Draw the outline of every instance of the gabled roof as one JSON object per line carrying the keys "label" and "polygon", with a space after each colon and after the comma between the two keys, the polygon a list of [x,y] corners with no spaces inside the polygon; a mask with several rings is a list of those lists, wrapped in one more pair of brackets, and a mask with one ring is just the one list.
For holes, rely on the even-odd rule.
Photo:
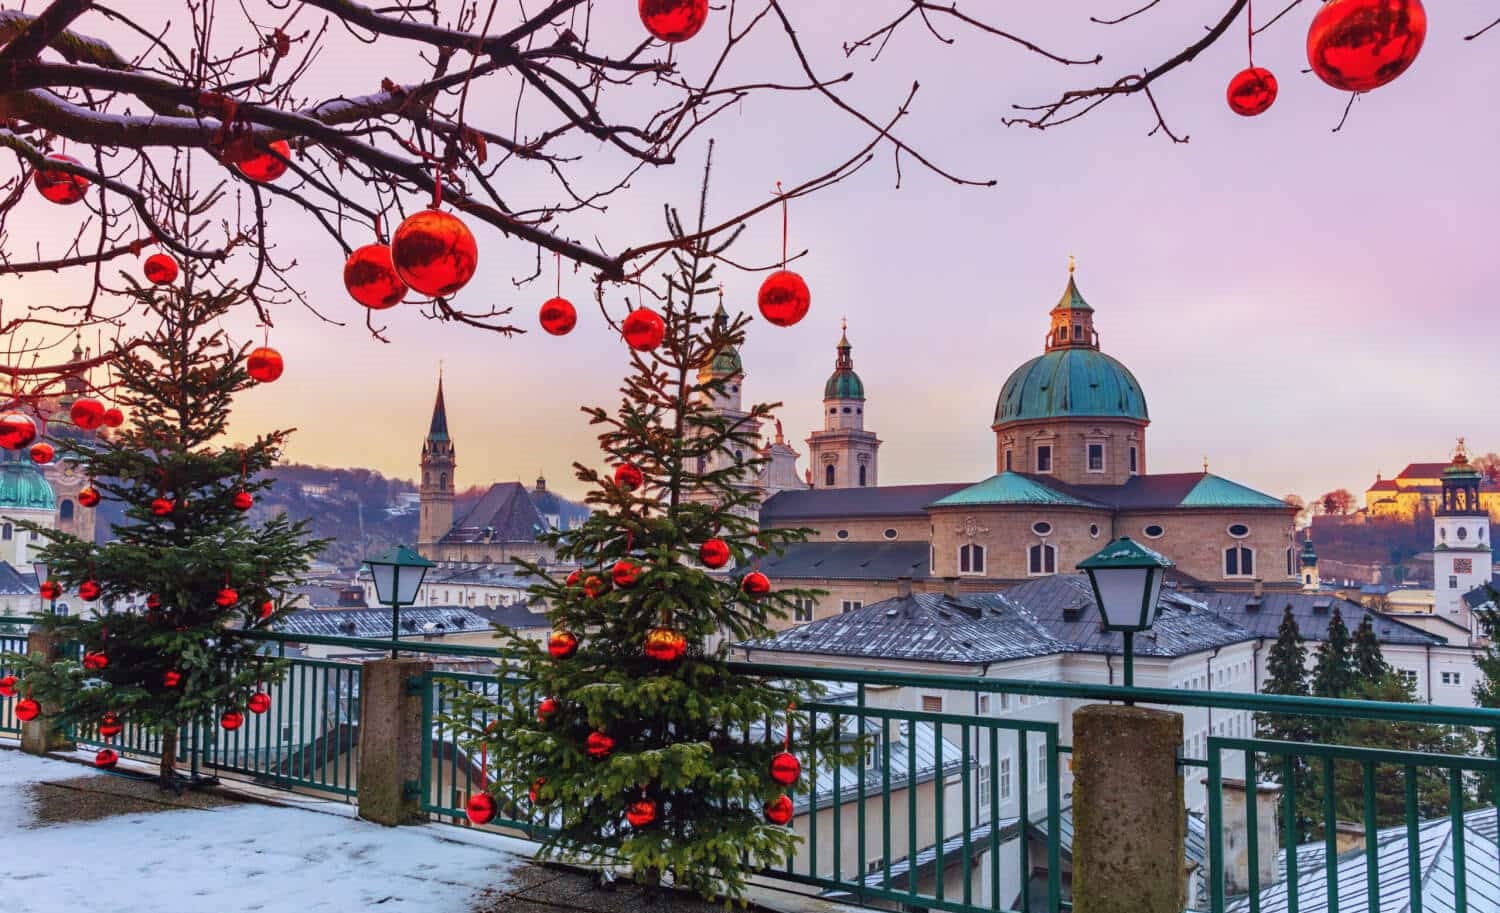
{"label": "gabled roof", "polygon": [[1373,483],[1367,490],[1371,492],[1380,491],[1397,491],[1401,489],[1394,479],[1381,479]]}
{"label": "gabled roof", "polygon": [[[292,635],[300,634],[380,639],[389,639],[391,635],[391,614],[389,608],[340,610],[302,610],[289,613],[273,625],[276,631]],[[490,625],[486,619],[463,607],[412,607],[402,608],[400,615],[400,637],[407,637],[489,630]]]}
{"label": "gabled roof", "polygon": [[931,503],[966,487],[969,483],[942,483],[934,484],[780,491],[763,503],[761,510],[761,525],[768,527],[795,526],[798,521],[827,518],[925,516],[925,509]]}
{"label": "gabled roof", "polygon": [[1426,479],[1441,479],[1445,470],[1452,464],[1448,462],[1431,462],[1427,463],[1410,463],[1395,478],[1402,479],[1415,478]]}
{"label": "gabled roof", "polygon": [[536,541],[538,535],[547,530],[547,524],[530,497],[530,492],[519,481],[493,484],[465,517],[439,541],[446,543],[475,542],[514,542],[527,543]]}
{"label": "gabled roof", "polygon": [[1118,510],[1144,510],[1190,508],[1219,509],[1276,509],[1291,512],[1291,508],[1279,499],[1210,473],[1191,472],[1134,476],[1121,485],[1069,485],[1044,476],[1028,476],[1034,480],[1081,500],[1093,502]]}
{"label": "gabled roof", "polygon": [[1493,576],[1488,586],[1482,585],[1471,590],[1463,596],[1463,601],[1472,609],[1477,609],[1492,602],[1491,588],[1500,591],[1500,576]]}
{"label": "gabled roof", "polygon": [[1361,624],[1365,616],[1370,616],[1378,640],[1383,643],[1435,646],[1447,643],[1444,639],[1403,623],[1387,615],[1354,602],[1325,594],[1283,593],[1267,593],[1259,597],[1250,592],[1209,592],[1193,594],[1212,612],[1250,631],[1260,638],[1275,639],[1285,610],[1289,605],[1304,641],[1326,641],[1333,610],[1336,606],[1351,635]]}
{"label": "gabled roof", "polygon": [[1100,505],[1047,486],[1035,477],[1013,472],[1002,472],[974,485],[969,486],[935,501],[931,507],[973,506],[1015,504],[1026,505],[1100,507]]}
{"label": "gabled roof", "polygon": [[1211,508],[1230,507],[1258,507],[1287,509],[1288,505],[1280,499],[1254,490],[1243,485],[1215,475],[1205,473],[1201,479],[1179,503],[1179,507],[1207,507]]}
{"label": "gabled roof", "polygon": [[823,542],[792,543],[780,556],[769,556],[761,561],[760,569],[774,579],[892,580],[901,577],[924,579],[929,576],[929,546],[925,541],[907,542]]}

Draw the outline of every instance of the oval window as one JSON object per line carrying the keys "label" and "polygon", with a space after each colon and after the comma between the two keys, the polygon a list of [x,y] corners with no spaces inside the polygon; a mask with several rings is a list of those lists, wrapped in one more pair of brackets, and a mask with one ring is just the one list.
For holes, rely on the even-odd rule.
{"label": "oval window", "polygon": [[883,531],[884,538],[891,540],[897,539],[898,535],[897,530],[893,528],[888,528]]}
{"label": "oval window", "polygon": [[1154,524],[1143,527],[1143,533],[1146,537],[1154,539],[1159,538],[1164,534],[1164,528],[1160,525]]}
{"label": "oval window", "polygon": [[1250,529],[1246,524],[1240,523],[1230,524],[1228,528],[1229,535],[1236,538],[1243,538],[1249,535]]}
{"label": "oval window", "polygon": [[836,531],[836,538],[843,540],[847,540],[849,537],[849,531],[846,529],[841,529]]}
{"label": "oval window", "polygon": [[1039,536],[1047,536],[1054,530],[1051,523],[1044,521],[1038,521],[1033,524],[1032,529],[1035,534]]}
{"label": "oval window", "polygon": [[1101,531],[1098,524],[1091,524],[1089,531],[1091,538],[1097,539],[1100,535]]}
{"label": "oval window", "polygon": [[1467,529],[1464,527],[1459,527],[1457,530],[1457,537],[1460,541],[1467,539]]}

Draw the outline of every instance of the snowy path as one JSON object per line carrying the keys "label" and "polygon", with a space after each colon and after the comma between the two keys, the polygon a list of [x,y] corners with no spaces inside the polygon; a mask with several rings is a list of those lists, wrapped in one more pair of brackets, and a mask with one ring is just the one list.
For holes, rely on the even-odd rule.
{"label": "snowy path", "polygon": [[73,909],[107,909],[114,913],[160,913],[165,910],[280,913],[374,909],[386,913],[466,913],[478,889],[499,885],[523,860],[501,850],[447,841],[433,828],[386,828],[351,818],[296,809],[249,804],[204,810],[175,810],[27,829],[23,783],[74,778],[92,773],[86,767],[0,749],[0,876],[7,912],[44,913]]}

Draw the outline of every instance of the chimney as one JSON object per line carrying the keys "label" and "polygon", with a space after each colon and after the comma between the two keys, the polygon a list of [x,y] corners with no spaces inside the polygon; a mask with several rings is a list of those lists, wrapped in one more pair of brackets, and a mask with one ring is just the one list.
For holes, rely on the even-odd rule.
{"label": "chimney", "polygon": [[1253,588],[1253,595],[1258,598],[1263,597],[1264,593],[1263,579],[1257,577],[1254,581]]}
{"label": "chimney", "polygon": [[[1247,793],[1245,780],[1226,777],[1221,779],[1222,793],[1222,815],[1225,888],[1231,894],[1246,894],[1249,889],[1249,877]],[[1281,787],[1275,784],[1259,783],[1256,790],[1259,885],[1262,890],[1279,881],[1277,861]],[[1209,859],[1209,872],[1213,871],[1213,860]]]}
{"label": "chimney", "polygon": [[896,594],[897,598],[909,598],[912,594],[913,576],[901,576],[896,579]]}
{"label": "chimney", "polygon": [[942,577],[943,585],[943,593],[946,598],[955,599],[958,597],[958,586],[959,578],[955,576]]}
{"label": "chimney", "polygon": [[1365,846],[1365,830],[1361,823],[1346,821],[1339,821],[1336,825],[1336,848],[1339,855],[1352,850],[1363,850]]}

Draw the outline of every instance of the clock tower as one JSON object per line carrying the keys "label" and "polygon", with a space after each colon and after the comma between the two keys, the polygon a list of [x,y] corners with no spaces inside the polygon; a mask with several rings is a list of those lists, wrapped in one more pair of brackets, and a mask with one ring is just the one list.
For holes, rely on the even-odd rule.
{"label": "clock tower", "polygon": [[1469,627],[1468,611],[1463,596],[1491,581],[1492,559],[1488,511],[1480,503],[1481,473],[1471,464],[1461,437],[1451,463],[1443,472],[1441,501],[1435,515],[1434,570],[1434,614]]}

